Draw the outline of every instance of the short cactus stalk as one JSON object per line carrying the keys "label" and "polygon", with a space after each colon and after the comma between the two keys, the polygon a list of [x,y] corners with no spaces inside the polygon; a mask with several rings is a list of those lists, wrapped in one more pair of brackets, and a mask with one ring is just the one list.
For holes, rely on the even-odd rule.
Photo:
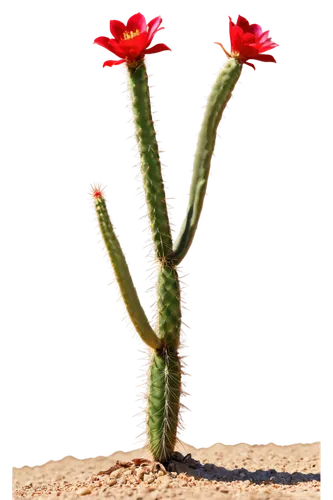
{"label": "short cactus stalk", "polygon": [[181,294],[177,267],[186,255],[193,241],[202,210],[218,126],[225,108],[241,74],[243,64],[253,65],[247,59],[276,62],[273,57],[262,53],[276,46],[259,25],[250,25],[246,19],[239,16],[236,25],[230,20],[231,54],[220,44],[228,59],[219,74],[209,96],[197,144],[187,212],[178,237],[174,243],[172,239],[158,148],[151,110],[148,80],[144,59],[146,55],[171,49],[162,43],[149,47],[162,22],[161,17],[157,17],[147,24],[143,15],[139,13],[131,17],[126,25],[118,21],[110,21],[110,29],[114,38],[100,37],[94,41],[122,59],[106,61],[103,65],[111,67],[123,63],[127,65],[128,78],[137,142],[140,155],[142,176],[156,260],[159,266],[157,286],[157,302],[158,316],[156,328],[152,328],[141,305],[119,242],[114,232],[105,202],[103,190],[93,186],[92,193],[100,229],[126,308],[136,330],[143,341],[150,349],[150,359],[146,421],[149,450],[156,461],[166,464],[175,451],[182,393],[182,363],[179,355],[181,324]]}

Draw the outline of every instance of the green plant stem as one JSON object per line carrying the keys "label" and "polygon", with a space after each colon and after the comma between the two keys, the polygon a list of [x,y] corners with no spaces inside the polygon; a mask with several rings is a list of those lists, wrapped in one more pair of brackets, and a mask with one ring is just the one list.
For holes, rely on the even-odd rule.
{"label": "green plant stem", "polygon": [[149,440],[149,448],[155,460],[162,463],[167,461],[171,456],[174,450],[177,438],[177,431],[179,420],[180,401],[181,389],[181,367],[178,353],[171,348],[165,346],[160,349],[156,350],[152,353],[149,378],[149,387],[147,417],[147,432]]}
{"label": "green plant stem", "polygon": [[129,315],[137,332],[145,343],[150,347],[154,349],[161,347],[161,341],[151,327],[144,311],[141,305],[130,274],[126,260],[118,240],[114,232],[112,224],[109,217],[105,201],[103,197],[95,198],[95,207],[98,219],[99,225],[108,254],[124,301]]}
{"label": "green plant stem", "polygon": [[174,245],[173,250],[167,258],[176,265],[180,263],[187,253],[192,243],[198,224],[205,196],[211,163],[211,159],[215,145],[217,129],[222,117],[222,114],[231,96],[233,90],[241,74],[242,66],[235,58],[229,58],[219,74],[210,94],[208,100],[204,117],[198,139],[194,162],[187,213],[182,225],[179,235]]}
{"label": "green plant stem", "polygon": [[152,354],[149,377],[149,385],[147,419],[147,432],[149,440],[149,448],[155,460],[163,463],[169,459],[174,451],[177,438],[177,433],[179,418],[181,387],[181,367],[178,352],[180,337],[181,317],[179,280],[177,270],[164,264],[160,266],[158,281],[158,335],[162,342],[161,348],[155,350]]}
{"label": "green plant stem", "polygon": [[160,267],[158,278],[158,327],[157,329],[158,335],[167,345],[175,350],[179,348],[181,320],[180,288],[178,274],[175,268],[165,265]]}
{"label": "green plant stem", "polygon": [[140,61],[140,63],[135,67],[128,65],[129,87],[132,100],[132,104],[137,141],[139,149],[141,161],[141,168],[152,233],[156,254],[159,260],[162,262],[172,249],[172,242],[166,202],[164,186],[163,182],[158,148],[151,110],[147,73],[144,61]]}

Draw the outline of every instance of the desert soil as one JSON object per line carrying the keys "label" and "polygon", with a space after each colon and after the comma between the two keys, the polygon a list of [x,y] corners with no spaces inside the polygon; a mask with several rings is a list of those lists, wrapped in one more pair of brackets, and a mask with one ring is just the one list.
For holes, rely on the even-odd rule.
{"label": "desert soil", "polygon": [[88,499],[97,497],[104,499],[161,500],[171,498],[259,500],[280,499],[307,500],[320,499],[320,443],[279,446],[273,444],[251,446],[243,443],[233,446],[216,444],[208,448],[197,449],[184,443],[182,447],[178,446],[178,451],[166,470],[161,464],[152,462],[152,458],[145,448],[126,453],[117,452],[108,457],[99,457],[82,460],[70,456],[58,461],[51,461],[41,466],[13,468],[13,499],[33,498],[53,500],[71,500]]}

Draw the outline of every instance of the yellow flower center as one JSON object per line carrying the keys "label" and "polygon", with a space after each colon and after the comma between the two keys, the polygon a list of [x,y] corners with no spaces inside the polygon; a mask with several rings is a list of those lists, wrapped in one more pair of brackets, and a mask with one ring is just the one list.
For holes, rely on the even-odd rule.
{"label": "yellow flower center", "polygon": [[125,31],[123,34],[123,39],[126,40],[132,39],[137,36],[141,34],[140,33],[139,29],[137,29],[133,32],[134,31]]}

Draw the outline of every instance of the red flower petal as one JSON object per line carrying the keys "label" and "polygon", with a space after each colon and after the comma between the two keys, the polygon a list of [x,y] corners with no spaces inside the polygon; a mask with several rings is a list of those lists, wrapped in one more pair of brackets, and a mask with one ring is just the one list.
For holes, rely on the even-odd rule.
{"label": "red flower petal", "polygon": [[118,40],[122,39],[124,31],[126,31],[126,26],[121,22],[117,20],[111,20],[110,23],[110,31],[116,40]]}
{"label": "red flower petal", "polygon": [[114,57],[112,58],[108,58],[104,59],[99,63],[100,67],[104,70],[111,70],[117,68],[119,68],[120,65],[126,62],[126,60],[124,59],[119,59],[118,57]]}
{"label": "red flower petal", "polygon": [[140,13],[134,14],[136,15],[131,16],[127,22],[127,30],[135,32],[137,28],[141,33],[142,33],[146,31],[146,22],[145,17]]}
{"label": "red flower petal", "polygon": [[264,32],[263,32],[260,37],[259,36],[258,42],[263,43],[268,39],[269,35],[269,30]]}
{"label": "red flower petal", "polygon": [[231,50],[233,52],[241,52],[242,47],[243,45],[242,41],[243,37],[243,31],[239,26],[235,25],[231,27],[230,26],[230,30]]}
{"label": "red flower petal", "polygon": [[246,61],[242,61],[242,64],[244,64],[244,66],[247,66],[254,71],[257,71],[259,65],[258,61],[251,59],[250,59]]}
{"label": "red flower petal", "polygon": [[173,49],[169,43],[165,40],[156,40],[153,44],[148,47],[147,47],[142,51],[142,55],[149,56],[158,56],[161,54],[172,54],[172,51],[173,53],[175,49]]}
{"label": "red flower petal", "polygon": [[275,58],[271,55],[265,54],[257,54],[256,56],[252,56],[251,59],[257,60],[265,62],[276,62]]}
{"label": "red flower petal", "polygon": [[260,45],[260,52],[265,52],[274,48],[278,46],[279,45],[273,42],[271,42],[266,44]]}
{"label": "red flower petal", "polygon": [[249,26],[248,32],[252,33],[257,37],[261,36],[262,32],[262,27],[257,24],[253,24]]}
{"label": "red flower petal", "polygon": [[97,44],[109,50],[111,50],[109,44],[110,39],[106,37],[99,37],[95,39],[93,43]]}
{"label": "red flower petal", "polygon": [[109,50],[119,57],[124,58],[126,57],[126,50],[124,50],[123,45],[124,40],[120,40],[119,42],[113,39],[110,39],[109,42]]}
{"label": "red flower petal", "polygon": [[[148,41],[147,46],[150,44],[159,27],[162,22],[162,20],[161,16],[158,16],[152,20],[148,23]],[[165,28],[161,28],[159,29],[163,29]]]}
{"label": "red flower petal", "polygon": [[251,33],[247,32],[248,33],[244,33],[243,38],[243,43],[246,44],[251,44],[255,43],[257,39],[255,35]]}
{"label": "red flower petal", "polygon": [[140,56],[140,55],[147,46],[147,42],[148,34],[145,32],[137,36],[132,38],[120,41],[118,45],[118,51],[120,50],[126,56],[133,60]]}
{"label": "red flower petal", "polygon": [[249,29],[249,22],[243,17],[239,15],[237,21],[236,25],[241,28],[244,32],[247,32]]}
{"label": "red flower petal", "polygon": [[244,62],[245,60],[250,59],[251,59],[259,53],[260,51],[256,45],[253,46],[249,45],[245,45],[242,49],[240,54],[239,59]]}

